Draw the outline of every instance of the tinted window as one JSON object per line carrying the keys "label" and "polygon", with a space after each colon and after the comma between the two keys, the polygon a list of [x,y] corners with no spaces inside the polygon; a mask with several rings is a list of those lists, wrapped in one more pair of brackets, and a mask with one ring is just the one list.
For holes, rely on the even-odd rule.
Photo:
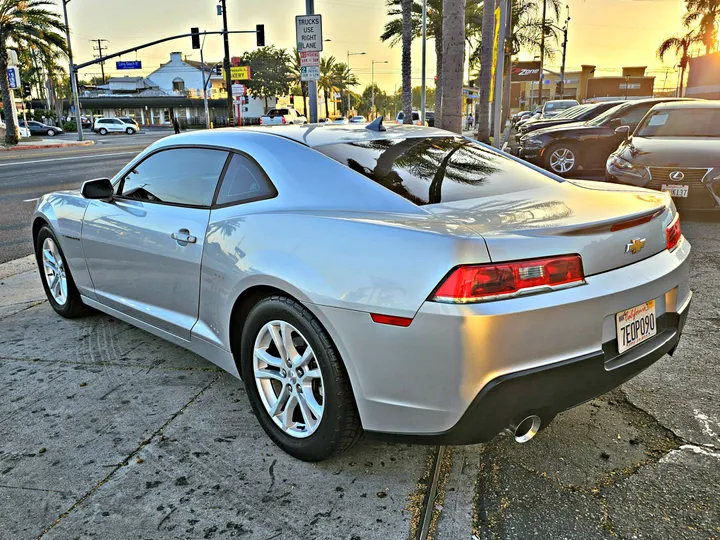
{"label": "tinted window", "polygon": [[227,152],[207,149],[183,149],[162,150],[143,161],[123,178],[122,196],[147,201],[210,207],[219,178],[227,157]]}
{"label": "tinted window", "polygon": [[117,124],[122,124],[122,121],[121,121],[117,119],[115,119],[111,120],[112,123]]}
{"label": "tinted window", "polygon": [[544,108],[546,111],[550,111],[563,110],[578,105],[578,101],[570,100],[568,101],[551,101],[546,103]]}
{"label": "tinted window", "polygon": [[643,118],[647,113],[655,104],[647,104],[631,108],[623,113],[620,119],[622,125],[637,125]]}
{"label": "tinted window", "polygon": [[720,137],[720,109],[699,108],[695,109],[662,110],[651,112],[644,120],[638,129],[637,136],[642,137]]}
{"label": "tinted window", "polygon": [[598,126],[602,124],[612,118],[618,117],[623,114],[622,111],[628,110],[629,106],[624,104],[622,105],[618,105],[606,111],[588,122],[588,125]]}
{"label": "tinted window", "polygon": [[288,109],[273,109],[269,111],[268,116],[283,116],[289,114]]}
{"label": "tinted window", "polygon": [[274,195],[274,191],[267,177],[257,164],[239,154],[234,154],[225,175],[216,201],[217,205],[262,199]]}
{"label": "tinted window", "polygon": [[411,138],[398,140],[382,139],[378,140],[335,144],[317,147],[319,151],[416,204],[421,205],[470,199],[526,190],[543,186],[556,181],[475,142],[459,137],[434,137],[430,138]]}

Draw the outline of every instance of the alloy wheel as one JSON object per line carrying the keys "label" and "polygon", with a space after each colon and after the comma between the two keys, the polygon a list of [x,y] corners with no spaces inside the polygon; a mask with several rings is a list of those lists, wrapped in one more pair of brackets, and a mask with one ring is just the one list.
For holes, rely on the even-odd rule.
{"label": "alloy wheel", "polygon": [[295,438],[306,438],[313,434],[321,423],[325,405],[323,377],[314,352],[306,338],[292,325],[284,321],[274,320],[265,324],[260,330],[255,340],[253,351],[253,369],[255,381],[262,402],[266,411],[275,424],[286,434]]}
{"label": "alloy wheel", "polygon": [[550,157],[549,163],[552,170],[557,173],[564,174],[569,172],[574,168],[576,160],[575,154],[569,149],[564,146],[553,151]]}
{"label": "alloy wheel", "polygon": [[42,252],[42,257],[43,271],[46,283],[54,301],[60,306],[64,306],[68,298],[68,286],[66,272],[64,267],[63,260],[55,243],[52,238],[46,238],[43,243]]}

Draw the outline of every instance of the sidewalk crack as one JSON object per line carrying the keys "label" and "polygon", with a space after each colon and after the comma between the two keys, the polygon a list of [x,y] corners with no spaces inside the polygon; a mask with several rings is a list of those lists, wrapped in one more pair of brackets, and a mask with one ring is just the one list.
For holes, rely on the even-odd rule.
{"label": "sidewalk crack", "polygon": [[90,497],[101,487],[110,480],[119,470],[125,466],[138,454],[166,429],[169,425],[200,397],[216,382],[220,379],[221,375],[218,374],[186,403],[179,409],[164,423],[160,427],[144,440],[121,462],[114,466],[113,470],[65,511],[35,539],[38,540],[42,538]]}

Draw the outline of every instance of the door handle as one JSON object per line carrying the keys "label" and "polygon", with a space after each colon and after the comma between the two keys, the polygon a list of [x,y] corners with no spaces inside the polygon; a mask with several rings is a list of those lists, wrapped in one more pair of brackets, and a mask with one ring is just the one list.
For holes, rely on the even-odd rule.
{"label": "door handle", "polygon": [[185,229],[182,229],[177,232],[171,233],[171,237],[179,243],[187,244],[188,242],[193,244],[197,242],[197,238],[189,234],[189,230]]}

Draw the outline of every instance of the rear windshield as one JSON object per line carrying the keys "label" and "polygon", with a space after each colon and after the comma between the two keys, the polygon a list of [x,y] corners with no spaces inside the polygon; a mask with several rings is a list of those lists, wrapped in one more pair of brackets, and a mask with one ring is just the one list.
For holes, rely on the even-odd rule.
{"label": "rear windshield", "polygon": [[697,108],[699,109],[683,109],[651,111],[645,118],[638,128],[636,136],[641,137],[720,137],[720,109]]}
{"label": "rear windshield", "polygon": [[442,203],[492,196],[532,189],[559,181],[550,178],[480,144],[462,137],[431,137],[427,138],[390,139],[332,144],[315,148],[322,153],[418,205]]}
{"label": "rear windshield", "polygon": [[282,116],[290,114],[288,109],[273,109],[268,112],[268,116]]}
{"label": "rear windshield", "polygon": [[546,111],[553,110],[562,110],[570,108],[578,105],[578,101],[570,100],[568,101],[563,101],[547,102],[544,107]]}

